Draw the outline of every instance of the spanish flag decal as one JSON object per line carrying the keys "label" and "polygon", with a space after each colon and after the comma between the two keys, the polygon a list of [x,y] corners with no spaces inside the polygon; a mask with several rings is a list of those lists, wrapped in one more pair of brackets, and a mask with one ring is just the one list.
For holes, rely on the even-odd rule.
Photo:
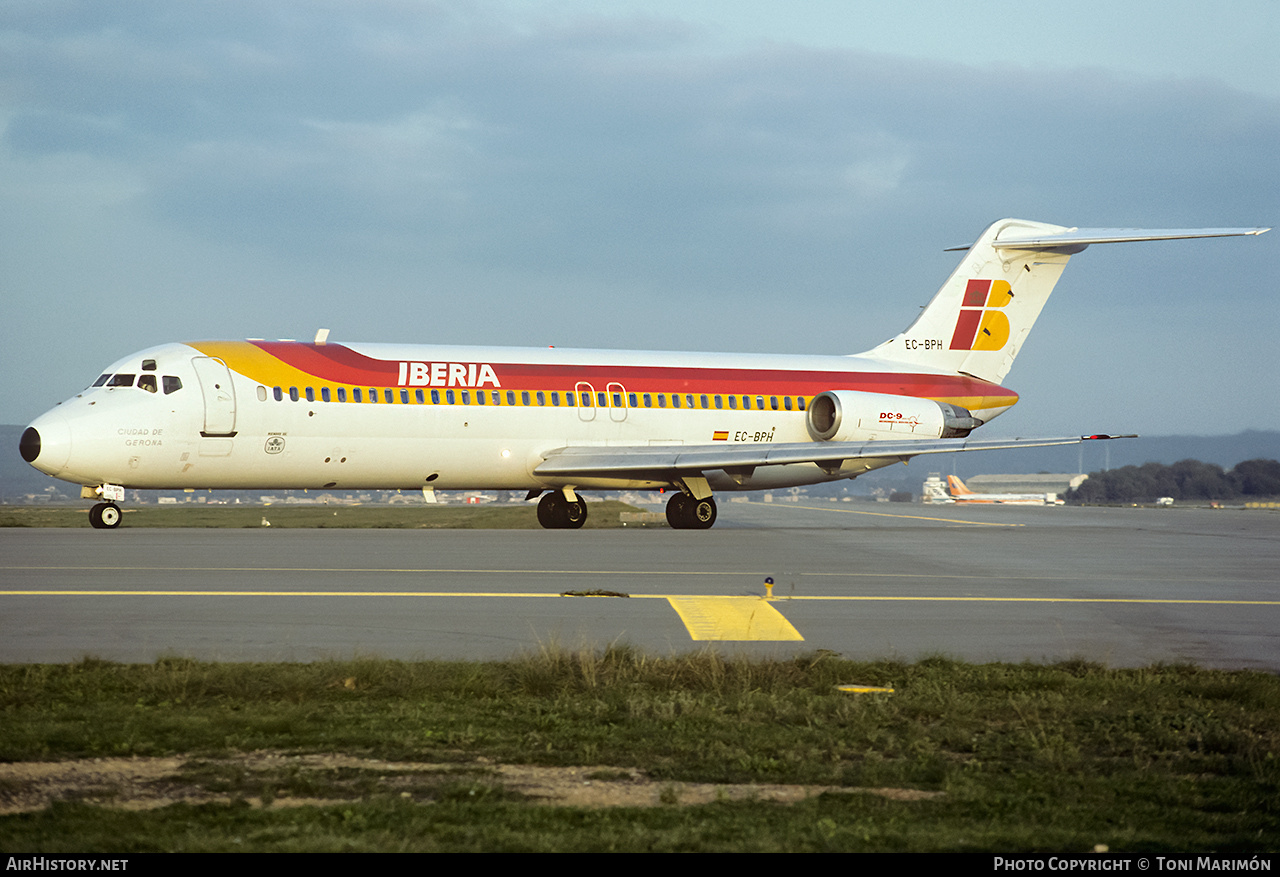
{"label": "spanish flag decal", "polygon": [[728,431],[715,431],[713,434],[713,441],[728,441]]}

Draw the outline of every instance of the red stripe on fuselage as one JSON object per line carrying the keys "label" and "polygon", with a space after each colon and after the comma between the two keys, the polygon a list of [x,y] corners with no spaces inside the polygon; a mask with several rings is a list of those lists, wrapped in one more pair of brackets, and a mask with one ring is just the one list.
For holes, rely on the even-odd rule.
{"label": "red stripe on fuselage", "polygon": [[[618,365],[510,363],[488,360],[503,390],[573,389],[579,382],[591,383],[597,390],[605,390],[608,384],[622,384],[628,392],[746,395],[813,396],[824,391],[843,389],[935,399],[962,397],[1007,398],[1012,405],[1018,394],[999,385],[966,376],[911,373]],[[399,386],[400,362],[421,360],[378,360],[340,345],[318,345],[294,342],[253,342],[256,346],[293,367],[311,374],[320,382],[358,386]],[[447,382],[430,386],[461,387],[465,384]],[[483,348],[469,351],[483,357]],[[494,388],[490,382],[482,388]]]}

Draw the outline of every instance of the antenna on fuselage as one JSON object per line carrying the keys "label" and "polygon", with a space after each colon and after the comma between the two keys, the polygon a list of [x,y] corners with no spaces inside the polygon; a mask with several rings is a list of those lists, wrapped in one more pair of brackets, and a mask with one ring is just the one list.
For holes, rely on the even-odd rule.
{"label": "antenna on fuselage", "polygon": [[330,330],[326,328],[319,328],[315,336],[314,343],[318,346],[324,346],[327,342],[327,340]]}

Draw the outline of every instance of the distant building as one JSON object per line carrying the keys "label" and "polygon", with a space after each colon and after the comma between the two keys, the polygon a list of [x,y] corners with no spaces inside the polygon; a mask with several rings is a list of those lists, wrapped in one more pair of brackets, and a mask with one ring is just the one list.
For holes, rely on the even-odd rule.
{"label": "distant building", "polygon": [[966,485],[976,493],[1054,493],[1060,496],[1077,487],[1090,477],[1086,474],[1063,474],[1042,473],[1038,474],[997,474],[972,476],[964,480]]}

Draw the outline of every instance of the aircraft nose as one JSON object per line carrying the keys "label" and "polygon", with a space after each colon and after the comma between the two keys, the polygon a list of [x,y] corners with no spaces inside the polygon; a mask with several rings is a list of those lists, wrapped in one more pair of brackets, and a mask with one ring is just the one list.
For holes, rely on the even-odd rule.
{"label": "aircraft nose", "polygon": [[46,414],[34,421],[23,433],[20,439],[19,448],[22,458],[39,470],[50,475],[55,475],[62,471],[68,461],[71,445],[70,429],[65,418],[55,414]]}

